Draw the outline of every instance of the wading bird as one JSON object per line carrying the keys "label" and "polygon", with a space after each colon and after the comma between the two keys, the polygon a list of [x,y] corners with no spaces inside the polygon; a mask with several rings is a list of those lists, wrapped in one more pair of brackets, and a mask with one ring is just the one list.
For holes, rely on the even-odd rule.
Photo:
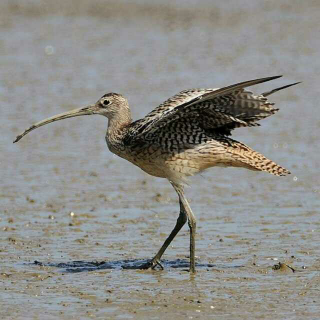
{"label": "wading bird", "polygon": [[182,91],[164,102],[140,120],[132,122],[130,109],[126,98],[119,94],[113,93],[105,94],[94,104],[57,115],[36,123],[15,138],[15,143],[29,132],[41,126],[56,121],[77,116],[98,114],[108,118],[108,126],[106,136],[106,141],[110,151],[134,164],[150,175],[168,179],[179,196],[180,213],[174,228],[156,255],[148,262],[140,266],[143,269],[153,269],[158,265],[162,268],[160,260],[164,252],[180,230],[187,221],[190,229],[190,272],[195,273],[195,247],[196,219],[184,194],[184,186],[188,177],[214,166],[233,167],[241,167],[258,171],[265,171],[278,176],[289,174],[290,172],[244,144],[230,138],[231,131],[236,128],[243,127],[258,126],[258,121],[271,115],[278,111],[266,97],[280,90],[299,83],[294,83],[257,95],[244,88],[278,78],[282,76],[275,76],[243,82],[218,89],[194,89]]}

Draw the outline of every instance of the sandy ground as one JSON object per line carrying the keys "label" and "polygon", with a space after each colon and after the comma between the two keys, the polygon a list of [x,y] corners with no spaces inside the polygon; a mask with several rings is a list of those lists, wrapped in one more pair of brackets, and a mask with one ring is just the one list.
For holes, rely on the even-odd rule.
{"label": "sandy ground", "polygon": [[[319,319],[320,270],[319,173],[319,124],[318,88],[320,39],[319,34],[320,5],[318,1],[239,1],[221,2],[203,1],[197,5],[188,1],[162,1],[154,5],[147,1],[7,1],[0,2],[0,77],[1,121],[0,258],[0,319],[305,319]],[[134,268],[154,255],[173,227],[178,215],[177,196],[167,181],[151,177],[108,151],[104,139],[107,123],[102,117],[74,118],[37,129],[17,144],[12,144],[14,137],[33,123],[58,113],[94,102],[107,91],[119,92],[128,97],[135,119],[142,117],[165,99],[181,90],[194,87],[217,87],[245,80],[284,73],[284,79],[255,87],[254,91],[261,92],[295,81],[304,81],[300,85],[274,95],[272,99],[281,110],[275,116],[263,121],[262,128],[236,129],[234,136],[290,170],[293,174],[282,178],[241,169],[213,169],[191,180],[187,195],[198,221],[197,250],[197,273],[193,276],[188,273],[188,228],[184,227],[164,256],[165,270],[143,271]]]}

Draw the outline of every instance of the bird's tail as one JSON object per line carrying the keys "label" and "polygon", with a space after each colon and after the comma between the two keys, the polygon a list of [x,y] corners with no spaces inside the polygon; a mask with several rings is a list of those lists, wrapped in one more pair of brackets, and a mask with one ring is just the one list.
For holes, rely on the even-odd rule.
{"label": "bird's tail", "polygon": [[280,166],[260,153],[255,151],[244,144],[237,141],[233,140],[232,146],[228,147],[228,153],[230,153],[233,160],[237,160],[240,166],[242,166],[252,170],[265,171],[274,175],[279,176],[283,176],[291,173],[290,171]]}

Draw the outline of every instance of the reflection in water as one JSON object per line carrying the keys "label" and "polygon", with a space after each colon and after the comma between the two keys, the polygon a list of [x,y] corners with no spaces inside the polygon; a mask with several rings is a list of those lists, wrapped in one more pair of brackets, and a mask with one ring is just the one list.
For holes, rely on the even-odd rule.
{"label": "reflection in water", "polygon": [[[129,260],[107,261],[109,262],[101,261],[78,261],[55,263],[50,262],[44,263],[36,260],[32,264],[43,267],[52,267],[62,269],[66,272],[76,273],[79,272],[86,272],[102,270],[107,269],[123,269],[140,270],[141,265],[145,264],[149,260],[142,260],[133,259]],[[177,259],[172,261],[166,260],[162,260],[161,262],[165,269],[171,268],[180,269],[184,271],[188,271],[189,266],[189,262],[186,260]],[[208,264],[198,263],[195,265],[200,268],[211,268],[216,267],[212,264]]]}

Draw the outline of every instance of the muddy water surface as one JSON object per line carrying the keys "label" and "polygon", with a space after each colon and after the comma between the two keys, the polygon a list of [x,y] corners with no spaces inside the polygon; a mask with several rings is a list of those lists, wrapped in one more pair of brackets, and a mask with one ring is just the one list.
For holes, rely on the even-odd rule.
{"label": "muddy water surface", "polygon": [[[163,1],[153,5],[146,1],[6,1],[0,3],[1,122],[0,259],[0,319],[226,319],[318,319],[320,314],[320,249],[319,124],[318,87],[320,39],[318,27],[320,7],[318,1],[273,1],[263,2],[241,1],[218,2],[204,1],[196,6],[190,1]],[[107,122],[101,117],[85,117],[66,120],[36,130],[17,144],[12,144],[14,137],[31,124],[49,116],[94,102],[107,91],[119,92],[128,97],[135,120],[143,116],[168,97],[181,90],[194,87],[216,87],[254,78],[283,74],[285,78],[253,88],[259,93],[294,81],[304,81],[300,85],[274,95],[272,99],[281,109],[279,113],[263,122],[262,127],[236,130],[234,136],[292,171],[289,177],[280,177],[239,169],[213,169],[192,179],[187,194],[198,221],[197,250],[197,275],[187,273],[189,230],[185,226],[163,257],[165,270],[143,271],[132,269],[153,256],[173,227],[178,214],[177,197],[167,181],[148,176],[139,169],[109,153],[104,140]]]}

